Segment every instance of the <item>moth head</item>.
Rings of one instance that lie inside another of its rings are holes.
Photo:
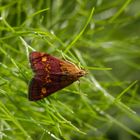
[[[81,77],[87,74],[87,72],[86,71],[81,69],[78,74],[78,77]]]

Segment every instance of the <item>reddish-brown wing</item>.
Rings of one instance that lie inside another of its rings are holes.
[[[58,59],[45,53],[37,52],[32,52],[30,55],[30,60],[31,66],[35,74],[34,78],[31,81],[29,87],[29,100],[38,100],[43,98],[65,87],[69,85],[80,78],[81,76],[85,75],[85,71],[80,69],[73,64],[69,62]]]
[[[57,81],[55,80],[49,83],[45,83],[42,81],[38,79],[33,78],[30,83],[29,88],[29,100],[30,100],[34,101],[39,100],[50,95],[51,94],[69,85],[74,82],[72,81],[65,81],[60,79],[57,79],[58,77],[56,76],[56,79],[59,81]]]
[[[35,75],[39,75],[37,76],[43,75],[43,76],[47,74],[49,74],[53,72],[54,73],[59,73],[61,72],[60,67],[60,63],[58,59],[52,56],[51,56],[48,54],[41,52],[31,52],[29,58],[31,65],[31,67],[35,73]]]

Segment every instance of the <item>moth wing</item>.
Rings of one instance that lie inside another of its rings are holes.
[[[37,75],[52,74],[50,73],[54,74],[58,74],[62,75],[67,74],[72,75],[73,73],[73,75],[78,73],[82,70],[77,67],[77,66],[72,63],[71,62],[62,60],[52,56],[46,53],[40,52],[31,52],[29,58],[30,59],[31,67],[35,73]]]
[[[32,78],[29,85],[29,90],[28,88],[29,92],[28,90],[28,96],[29,100],[33,101],[38,100],[42,98],[41,95],[42,81],[38,79]]]
[[[32,52],[31,54],[30,52],[30,57],[29,57],[31,65],[32,68],[35,73],[35,75],[33,79],[31,81],[29,87],[29,100],[33,100],[33,101],[42,99],[42,98],[46,97],[51,94],[69,85],[85,74],[85,72],[77,67],[73,64],[69,62],[61,60],[49,55],[49,54],[41,52]]]
[[[46,53],[40,52],[31,52],[29,58],[31,64],[31,68],[32,68],[36,75],[41,75],[53,73],[61,73],[60,64],[60,60]]]
[[[65,78],[58,75],[53,75],[55,76],[51,79],[53,80],[49,82],[45,82],[39,79],[35,78],[32,79],[29,85],[29,100],[34,101],[36,101],[44,98],[57,91],[64,88],[69,85],[73,83],[75,81],[65,80]]]

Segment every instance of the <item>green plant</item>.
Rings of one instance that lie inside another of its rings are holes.
[[[0,106],[0,139],[5,140],[15,139],[19,140],[31,139],[36,140],[57,139],[55,140],[64,139],[69,140],[73,139],[100,140],[135,140],[140,139],[140,118],[139,116],[140,102],[139,89],[140,91],[139,81],[140,77],[139,73],[140,67],[139,63],[140,55],[140,29],[139,31],[140,21],[139,0],[119,0],[115,1],[107,0],[79,0],[75,1],[51,0],[42,1],[4,0],[0,0],[0,10],[1,14],[0,21]],[[28,84],[33,74],[29,64],[28,58],[29,52],[34,50],[46,52],[58,57],[62,57],[71,61],[88,71],[88,74],[78,82],[73,84],[69,87],[54,94],[43,100],[36,102],[30,102],[27,97],[28,93]]]

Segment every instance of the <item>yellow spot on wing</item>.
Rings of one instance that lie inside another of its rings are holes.
[[[44,69],[48,72],[49,72],[48,67],[47,67]]]
[[[47,83],[51,83],[52,82],[49,76],[49,75],[45,77],[46,84]]]
[[[47,93],[46,88],[43,87],[41,90],[42,93],[45,94]]]
[[[43,62],[47,61],[47,57],[45,56],[43,57],[42,58],[42,62]]]
[[[45,65],[45,70],[49,73],[51,69],[50,65],[48,64]]]

